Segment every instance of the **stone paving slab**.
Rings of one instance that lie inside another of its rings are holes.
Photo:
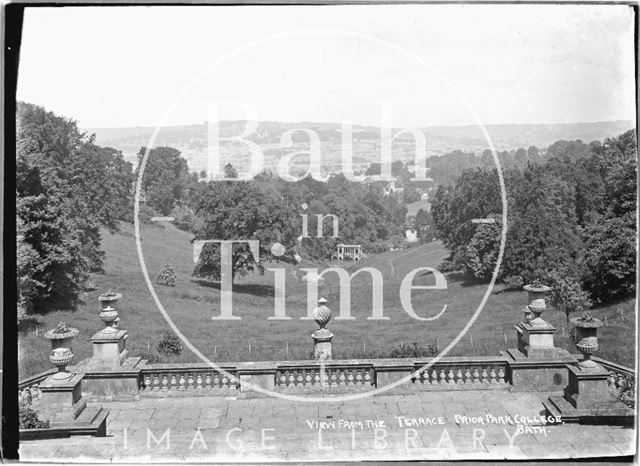
[[[505,416],[532,417],[544,413],[542,403],[551,393],[543,393],[486,390],[461,392],[414,392],[378,395],[352,401],[314,404],[264,397],[212,397],[146,398],[138,401],[101,403],[110,411],[107,426],[107,438],[86,437],[22,442],[20,448],[21,459],[28,461],[106,462],[233,462],[326,461],[443,460],[474,459],[478,460],[571,458],[630,455],[635,453],[635,430],[616,426],[596,426],[569,424],[532,426],[510,420]]]

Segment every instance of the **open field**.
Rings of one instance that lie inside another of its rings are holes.
[[[167,312],[189,340],[207,356],[218,361],[286,359],[307,359],[312,351],[311,333],[317,328],[315,322],[299,319],[306,314],[307,281],[302,280],[303,268],[319,267],[304,263],[296,267],[275,263],[269,267],[286,269],[286,314],[292,320],[267,320],[274,312],[274,274],[270,272],[239,277],[234,288],[233,314],[242,318],[234,321],[212,320],[212,316],[220,314],[220,294],[218,284],[192,278],[193,254],[190,234],[178,230],[172,225],[142,226],[142,245],[150,276],[153,280],[164,263],[171,263],[176,267],[177,279],[175,288],[156,284],[155,289]],[[361,273],[352,279],[351,313],[355,320],[339,320],[339,292],[335,273],[327,273],[325,283],[320,286],[319,295],[327,298],[334,317],[327,327],[334,333],[334,358],[382,356],[399,343],[438,344],[442,350],[456,337],[475,311],[487,289],[486,285],[465,282],[455,274],[447,274],[447,290],[414,290],[412,302],[416,313],[422,317],[434,317],[447,304],[447,311],[434,321],[419,321],[412,318],[403,310],[399,297],[400,283],[407,273],[418,267],[437,268],[447,252],[435,242],[401,251],[386,252],[356,263],[346,262],[342,265],[351,273],[362,267],[376,267],[384,277],[384,314],[389,320],[367,320],[371,315],[371,281],[367,273]],[[62,320],[81,331],[74,343],[76,362],[91,355],[90,336],[101,328],[97,296],[110,289],[124,295],[120,303],[121,327],[129,331],[128,347],[132,356],[154,351],[158,341],[169,327],[156,307],[144,281],[136,251],[132,224],[122,224],[122,232],[112,235],[104,232],[103,247],[106,252],[105,274],[95,274],[91,280],[95,289],[84,294],[82,304],[74,311],[56,311],[34,316],[33,322],[19,336],[19,370],[22,377],[50,368],[48,360],[49,342],[42,337],[42,332]],[[516,344],[514,326],[521,320],[526,298],[525,291],[504,291],[502,286],[496,286],[479,317],[449,355],[494,355]],[[601,348],[597,355],[628,366],[634,365],[635,341],[635,301],[622,303],[594,310],[593,315],[607,321],[601,330]],[[551,309],[542,316],[557,327],[556,344],[574,351],[563,314]],[[432,275],[422,270],[415,278],[414,285],[434,283]],[[196,357],[186,347],[184,352],[169,361],[197,361]],[[34,324],[42,329],[36,336]]]
[[[413,216],[415,217],[419,209],[423,209],[427,212],[430,212],[430,203],[428,199],[422,199],[415,202],[407,204],[407,216]]]

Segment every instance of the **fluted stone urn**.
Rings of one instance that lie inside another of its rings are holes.
[[[72,340],[79,334],[79,330],[76,328],[70,327],[64,322],[59,322],[56,328],[48,331],[43,336],[51,341],[51,349],[53,350],[60,347],[72,349]]]
[[[528,317],[525,313],[525,320],[529,321],[534,326],[540,326],[546,323],[541,317],[542,312],[546,311],[546,295],[551,289],[550,287],[543,285],[537,280],[532,283],[533,284],[526,285],[522,288],[528,292],[528,301],[527,310],[531,313]]]
[[[97,298],[100,304],[100,311],[99,315],[106,326],[91,337],[93,348],[93,366],[99,366],[106,370],[120,368],[126,359],[127,353],[125,342],[127,338],[127,331],[118,327],[120,319],[118,310],[116,307],[122,296],[120,293],[110,291],[102,294]]]
[[[597,335],[597,329],[603,324],[601,320],[592,317],[589,312],[585,312],[582,316],[570,319],[570,321],[575,327],[575,343],[578,350],[584,355],[584,359],[577,364],[581,367],[592,369],[598,367],[597,363],[591,359],[591,356],[599,347]]]
[[[46,332],[44,336],[51,341],[51,353],[49,357],[51,363],[57,366],[58,372],[51,377],[55,380],[62,380],[70,378],[72,374],[66,371],[66,366],[70,363],[73,358],[72,347],[72,340],[78,335],[79,330],[75,328],[69,327],[63,322],[59,322],[56,328]]]
[[[71,362],[74,356],[71,350],[67,348],[60,347],[60,348],[53,349],[49,358],[51,363],[57,366],[58,372],[51,377],[55,380],[62,380],[71,378],[73,374],[72,374],[66,370],[66,366]]]
[[[311,335],[314,341],[314,359],[319,360],[328,360],[332,359],[332,353],[331,342],[334,335],[332,332],[325,328],[332,316],[331,310],[326,306],[327,300],[321,297],[318,301],[318,307],[314,310],[312,314],[314,321],[318,324],[319,328]]]
[[[109,328],[117,329],[119,318],[119,314],[116,307],[119,299],[123,296],[119,293],[109,292],[101,294],[98,298],[101,308],[101,310],[99,315],[105,324],[105,330]]]

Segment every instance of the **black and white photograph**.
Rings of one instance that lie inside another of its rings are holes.
[[[638,444],[636,373],[638,369],[637,4],[624,2],[510,3],[320,2],[316,4],[273,3],[128,4],[16,3],[3,6],[4,74],[2,459],[35,463],[250,463],[593,460],[604,463],[636,460]]]

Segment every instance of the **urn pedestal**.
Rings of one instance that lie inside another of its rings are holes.
[[[552,289],[537,282],[531,285],[526,285],[522,288],[528,292],[528,304],[525,310],[524,320],[515,327],[517,339],[517,348],[509,349],[503,354],[509,359],[509,377],[515,390],[540,391],[560,391],[566,386],[568,379],[567,363],[577,362],[575,358],[566,350],[555,347],[554,342],[555,327],[544,320],[541,315],[546,309],[546,294]]]
[[[93,348],[93,356],[80,362],[74,369],[77,372],[91,372],[91,378],[85,378],[85,390],[92,399],[115,400],[129,400],[138,398],[139,386],[141,376],[140,371],[145,361],[138,357],[129,357],[126,347],[127,331],[118,327],[120,319],[116,304],[123,295],[109,292],[99,296],[100,310],[99,316],[106,326],[91,337]]]
[[[597,329],[602,325],[601,321],[592,317],[586,312],[583,316],[569,320],[576,328],[576,347],[585,356],[581,361],[568,367],[568,384],[564,391],[564,396],[550,397],[548,401],[543,403],[548,414],[562,416],[564,422],[599,423],[615,423],[626,424],[633,423],[634,411],[617,399],[616,394],[609,390],[608,382],[609,372],[590,358],[591,354],[598,349]]]
[[[62,379],[56,379],[54,374],[45,380],[39,387],[42,394],[38,403],[39,407],[38,411],[41,418],[49,421],[51,426],[74,422],[86,406],[86,399],[81,396],[83,374],[69,374],[69,377]]]
[[[119,368],[123,363],[127,355],[126,345],[127,331],[122,329],[118,329],[118,324],[120,320],[119,314],[116,308],[118,301],[122,296],[120,293],[107,293],[99,296],[98,301],[100,302],[101,310],[99,315],[105,324],[104,328],[92,336],[91,339],[93,346],[93,358],[92,362],[95,367],[99,366],[105,369],[112,369]]]
[[[81,433],[100,436],[106,435],[106,422],[108,411],[99,406],[87,408],[87,399],[83,396],[82,389],[83,374],[68,371],[67,367],[74,357],[71,348],[73,338],[79,333],[77,329],[68,327],[61,321],[56,328],[45,333],[45,337],[51,341],[52,349],[49,359],[58,368],[58,372],[50,376],[41,383],[39,387],[41,395],[35,405],[40,419],[49,421],[50,427],[62,429],[74,433]]]
[[[317,330],[311,335],[314,341],[314,359],[323,361],[324,360],[332,360],[332,343],[333,333],[328,330],[323,328]]]

